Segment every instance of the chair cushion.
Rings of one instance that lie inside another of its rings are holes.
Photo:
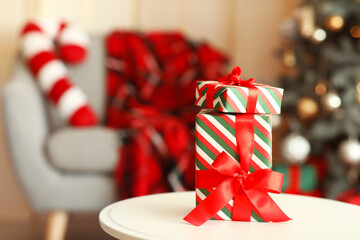
[[[94,128],[63,128],[51,133],[46,142],[45,150],[51,163],[56,167],[62,170],[72,172],[113,172],[117,160],[119,144],[117,140],[117,132],[103,127],[96,127]]]

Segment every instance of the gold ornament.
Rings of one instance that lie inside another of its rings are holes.
[[[350,35],[354,38],[360,38],[360,27],[358,26],[355,26],[351,27],[350,31]]]
[[[330,15],[325,21],[325,25],[328,30],[335,32],[340,31],[344,26],[344,20],[342,16],[338,15]]]
[[[318,96],[322,96],[326,94],[327,88],[326,84],[322,82],[320,82],[316,85],[315,90],[315,92]]]
[[[289,67],[292,67],[296,65],[296,60],[295,55],[293,50],[286,50],[284,53],[283,58],[285,65]]]
[[[309,97],[303,97],[298,101],[297,106],[298,115],[301,120],[310,120],[314,118],[318,114],[319,110],[318,103],[317,105],[316,101]]]

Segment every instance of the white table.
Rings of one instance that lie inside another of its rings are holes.
[[[241,239],[245,240],[250,239],[254,240],[289,239],[334,239],[339,240],[352,239],[360,239],[360,207],[331,200],[285,194],[271,196],[293,220],[289,222],[279,223],[239,222],[211,220],[199,227],[193,226],[182,219],[195,206],[195,192],[183,192],[181,193],[169,193],[152,195],[124,200],[110,205],[102,210],[99,216],[101,227],[109,234],[118,239],[172,239]]]

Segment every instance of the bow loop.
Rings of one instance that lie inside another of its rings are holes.
[[[240,169],[241,171],[239,164],[233,159],[225,152],[221,152],[215,160],[212,165],[211,165],[213,169],[217,171],[223,175],[231,177],[235,174],[233,173],[240,173]]]
[[[240,76],[241,75],[241,71],[240,67],[236,66],[234,68],[231,73],[223,77],[218,79],[218,82],[229,85],[236,85],[245,87],[249,87],[254,86],[255,80],[254,78],[251,78],[247,80],[242,80]]]
[[[274,193],[280,193],[281,191],[282,186],[284,178],[284,175],[281,173],[273,171],[269,169],[261,169],[249,174],[249,175],[247,179],[247,183],[252,187],[259,189],[259,190]]]

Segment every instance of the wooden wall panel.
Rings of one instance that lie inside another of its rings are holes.
[[[192,39],[199,40],[205,40],[209,42],[215,46],[227,52],[228,52],[227,39],[227,35],[228,29],[226,25],[227,19],[227,4],[228,0],[223,1],[215,0],[184,0],[185,9],[184,24],[183,29],[185,33],[189,35]]]
[[[15,42],[17,41],[18,31],[19,33],[20,28],[27,16],[27,7],[24,0],[14,0],[12,1],[0,0],[0,50],[2,53],[9,50],[9,46],[13,47]]]
[[[179,29],[180,25],[181,1],[179,0],[150,0],[152,1],[145,0],[141,0],[138,2],[139,6],[140,15],[139,28],[141,30],[168,30]]]
[[[135,27],[134,18],[136,18],[131,15],[135,15],[138,13],[134,13],[135,10],[133,6],[136,5],[136,0],[104,0],[100,1],[93,1],[93,4],[90,9],[91,13],[89,14],[91,19],[90,22],[90,31],[95,34],[99,34],[103,35],[108,33],[116,28],[120,28],[127,29]]]
[[[38,0],[39,7],[39,11],[34,14],[48,18],[52,18],[63,19],[78,25],[82,27],[86,30],[90,30],[88,29],[92,26],[89,26],[88,21],[89,21],[87,12],[91,10],[91,5],[93,5],[93,0],[63,0],[59,1],[49,0]]]
[[[258,81],[263,82],[274,81],[279,70],[280,65],[279,62],[275,55],[275,50],[280,47],[280,40],[279,31],[281,22],[284,17],[284,4],[285,0],[257,1],[239,0],[236,9],[236,29],[234,38],[236,39],[235,49],[233,58],[234,60],[234,64],[237,64],[243,68],[246,75],[256,78]]]

